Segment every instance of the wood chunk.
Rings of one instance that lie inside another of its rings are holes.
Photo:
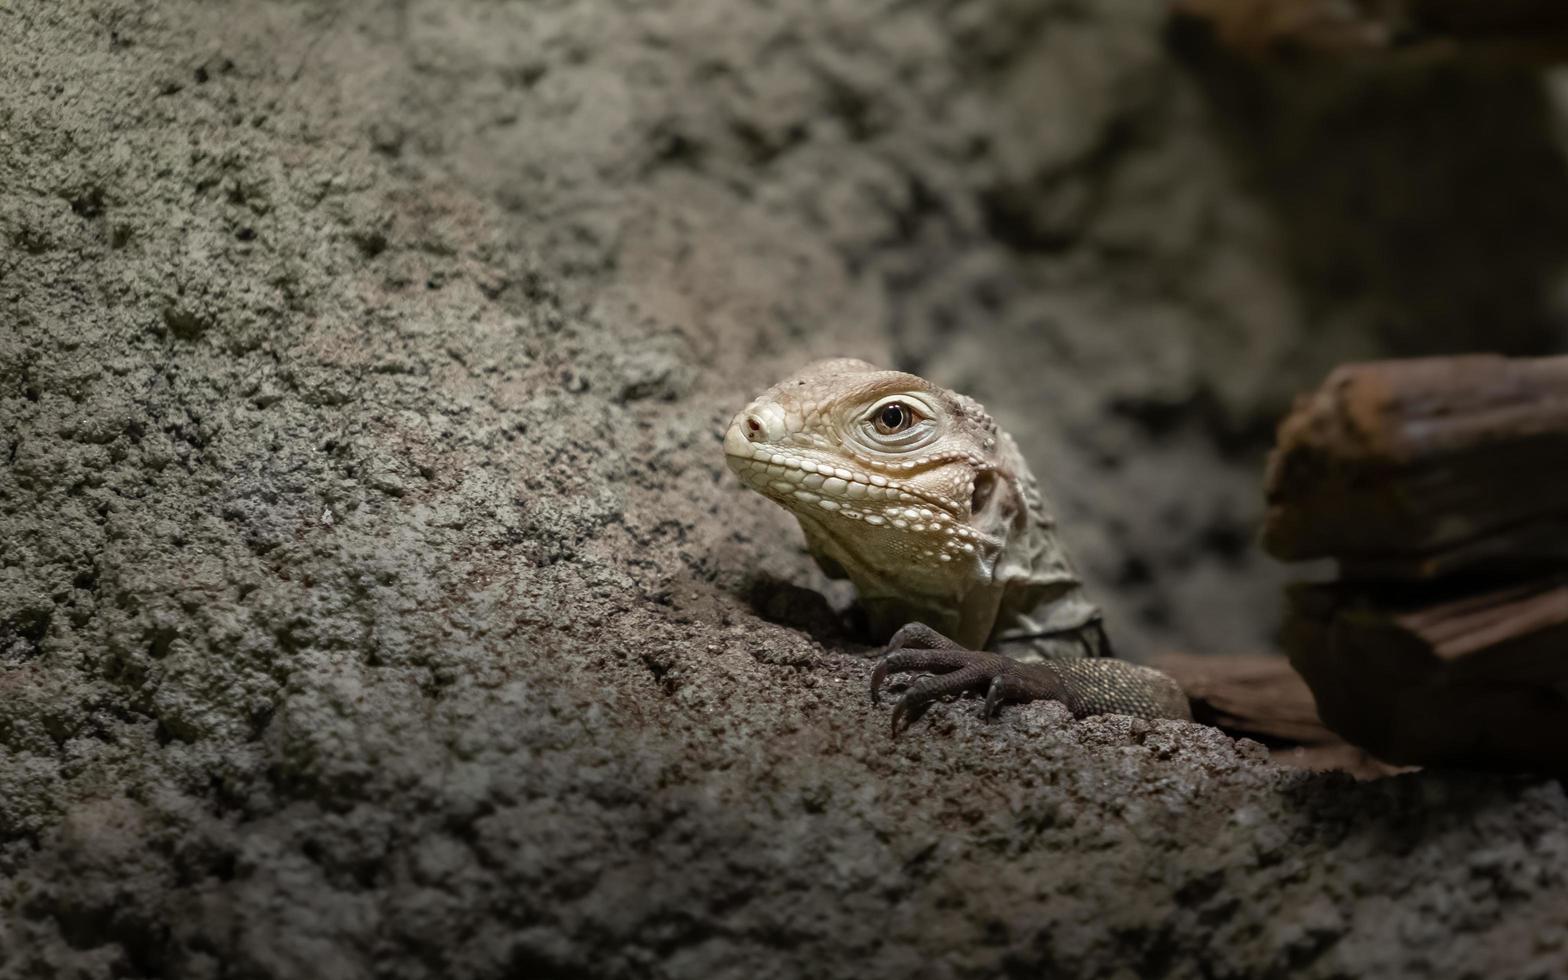
[[[1568,357],[1517,360],[1483,355],[1350,365],[1337,370],[1282,423],[1266,477],[1265,548],[1283,559],[1338,558],[1343,582],[1292,588],[1284,641],[1292,663],[1312,690],[1322,722],[1345,739],[1390,762],[1498,769],[1568,771]]]
[[[1568,6],[1557,0],[1216,0],[1176,0],[1176,15],[1211,25],[1218,38],[1230,47],[1255,58],[1306,54],[1324,56],[1399,56],[1418,59],[1463,54],[1513,62],[1546,63],[1568,59]]]
[[[1483,592],[1440,600],[1398,597],[1340,584],[1293,587],[1284,640],[1293,665],[1308,682],[1325,725],[1389,763],[1440,764],[1486,769],[1568,771],[1568,573]]]
[[[1300,399],[1281,427],[1265,478],[1268,507],[1262,541],[1269,552],[1285,561],[1338,556],[1349,571],[1392,577],[1432,577],[1481,564],[1513,563],[1515,572],[1531,563],[1568,561],[1568,361],[1568,357],[1517,360],[1488,355],[1350,364],[1333,372],[1317,392]]]
[[[1272,654],[1207,655],[1167,652],[1156,656],[1150,664],[1173,676],[1192,701],[1194,720],[1220,728],[1233,735],[1251,737],[1266,743],[1277,762],[1299,768],[1342,771],[1366,780],[1403,771],[1350,744],[1320,721],[1312,692],[1284,655]]]
[[[1231,48],[1254,57],[1307,52],[1322,54],[1364,53],[1386,49],[1391,43],[1391,29],[1388,23],[1345,4],[1320,0],[1177,0],[1174,9],[1178,16],[1210,24],[1221,41]]]
[[[1464,570],[1503,573],[1505,577],[1526,576],[1560,566],[1568,552],[1568,518],[1553,516],[1493,531],[1483,536],[1421,554],[1348,555],[1339,557],[1342,578],[1353,581],[1371,581],[1432,580]]]
[[[1318,744],[1342,741],[1319,721],[1311,692],[1286,657],[1275,654],[1197,655],[1171,652],[1159,655],[1150,664],[1171,675],[1194,703],[1195,713],[1203,716],[1197,720],[1231,731],[1271,740],[1282,740],[1302,744]]]

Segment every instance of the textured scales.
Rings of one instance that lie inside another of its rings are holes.
[[[800,522],[810,551],[829,576],[850,578],[879,635],[894,635],[873,679],[874,696],[886,673],[922,669],[940,674],[910,686],[894,715],[895,733],[902,718],[914,718],[935,698],[970,689],[986,689],[988,713],[999,701],[1060,700],[1077,716],[1112,712],[1148,717],[1190,717],[1187,700],[1173,680],[1158,671],[1110,658],[1098,608],[1089,599],[1055,532],[1055,521],[1016,445],[976,401],[907,373],[882,370],[860,360],[839,359],[815,363],[760,395],[734,418],[723,440],[729,466],[749,487],[789,509]]]

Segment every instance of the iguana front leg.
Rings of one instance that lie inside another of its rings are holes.
[[[1112,658],[1092,657],[1024,663],[1000,654],[964,649],[925,624],[911,623],[897,631],[872,672],[870,689],[874,703],[888,674],[925,671],[931,674],[911,684],[893,708],[892,733],[895,738],[903,726],[919,718],[934,700],[968,691],[987,691],[983,713],[989,719],[1001,703],[1018,703],[1036,700],[1057,700],[1077,718],[1098,714],[1114,713],[1154,719],[1163,718],[1192,720],[1188,700],[1174,680],[1160,671]]]

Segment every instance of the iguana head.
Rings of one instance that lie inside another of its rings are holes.
[[[996,617],[997,563],[1017,531],[1027,525],[1031,483],[1015,447],[977,402],[907,373],[879,369],[861,360],[819,361],[761,394],[734,418],[723,440],[729,466],[748,486],[784,506],[799,519],[812,552],[830,574],[848,575],[874,616],[882,606],[892,623],[922,618],[958,639],[982,644]]]

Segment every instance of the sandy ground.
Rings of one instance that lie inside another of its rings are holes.
[[[433,2],[224,4],[0,1],[0,575],[0,977],[413,977],[1550,976],[1568,971],[1568,802],[1557,780],[1426,772],[1371,783],[1274,767],[1260,747],[1193,724],[1069,719],[1056,704],[1027,705],[984,725],[970,700],[941,707],[896,744],[866,694],[866,650],[845,623],[846,592],[814,571],[790,518],[731,479],[718,450],[721,425],[757,390],[813,357],[844,353],[914,368],[978,396],[1022,439],[1128,652],[1267,649],[1283,574],[1253,553],[1260,453],[1277,412],[1340,357],[1486,346],[1522,353],[1562,347],[1568,242],[1556,88],[1525,72],[1473,69],[1266,74],[1224,61],[1150,2]]]

